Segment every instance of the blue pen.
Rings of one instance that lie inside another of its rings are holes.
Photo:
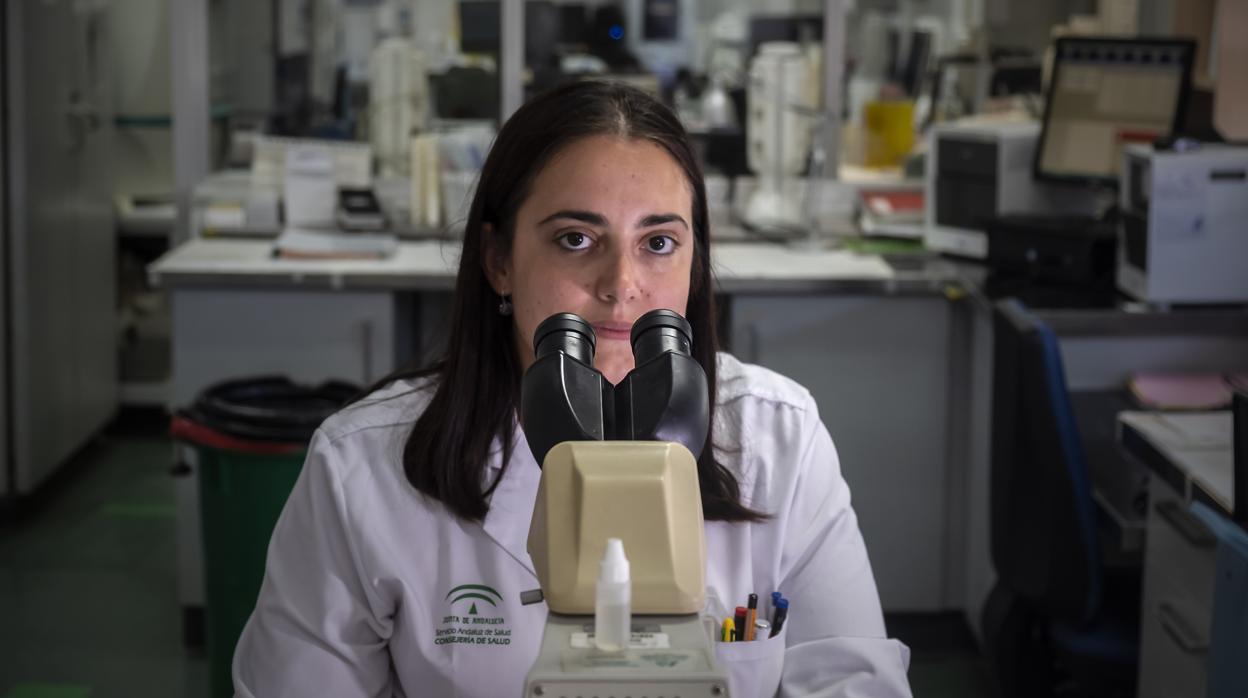
[[[789,600],[781,598],[777,603],[771,630],[769,637],[775,637],[780,631],[787,617],[789,608]]]

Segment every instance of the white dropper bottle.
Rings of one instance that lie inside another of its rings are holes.
[[[596,590],[595,625],[595,644],[601,651],[620,651],[628,648],[631,628],[631,587],[629,562],[626,557],[621,539],[609,537],[601,564]]]

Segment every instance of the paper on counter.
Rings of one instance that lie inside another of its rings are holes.
[[[275,247],[282,256],[290,258],[331,259],[380,259],[392,256],[398,249],[398,237],[391,233],[375,233],[311,230],[295,228],[288,228],[275,240]]]
[[[1167,438],[1167,445],[1177,449],[1230,449],[1232,434],[1232,412],[1226,411],[1187,413],[1169,413],[1158,415],[1159,420],[1168,427],[1173,436]]]
[[[766,244],[734,243],[718,243],[712,246],[712,262],[718,275],[725,278],[790,280],[794,279],[823,280],[848,279],[887,280],[894,278],[894,271],[880,256],[864,255],[844,250],[808,249]]]
[[[293,226],[328,227],[334,225],[337,197],[337,186],[334,176],[334,159],[329,147],[320,144],[302,143],[286,148],[283,190],[287,225]]]

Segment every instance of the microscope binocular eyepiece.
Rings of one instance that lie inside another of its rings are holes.
[[[597,340],[592,325],[573,313],[554,314],[540,324],[534,336],[535,361],[523,376],[521,394],[521,422],[531,449],[540,465],[549,449],[563,441],[592,440],[656,440],[682,443],[698,458],[709,430],[709,397],[704,370],[692,356],[692,330],[686,319],[671,310],[661,309],[648,312],[636,321],[629,333],[636,366],[618,385],[613,385],[593,366]]]
[[[640,366],[668,351],[691,356],[692,330],[687,320],[676,312],[665,309],[656,309],[645,314],[634,323],[630,334],[630,338],[635,360],[635,365]]]
[[[692,330],[686,319],[674,311],[663,309],[656,309],[646,313],[634,323],[630,333],[630,343],[634,354],[635,364],[639,366],[669,351],[691,356]],[[535,358],[539,359],[547,355],[560,351],[592,367],[596,348],[596,334],[589,323],[574,313],[558,313],[549,317],[540,324],[534,334]]]
[[[596,336],[591,325],[575,313],[559,313],[549,317],[538,326],[534,338],[535,357],[539,359],[547,355],[560,351],[591,367],[596,349]]]

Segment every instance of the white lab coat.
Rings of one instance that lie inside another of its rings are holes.
[[[520,605],[520,593],[539,586],[525,545],[540,472],[519,428],[510,466],[495,490],[484,523],[465,522],[407,482],[400,457],[407,435],[430,395],[423,387],[400,382],[328,419],[312,440],[306,464],[276,526],[256,608],[242,634],[233,663],[235,691],[243,697],[315,696],[521,696],[524,677],[536,658],[547,612],[545,604]],[[720,354],[716,439],[718,459],[738,477],[744,504],[774,516],[762,524],[706,522],[709,592],[727,606],[744,605],[749,592],[759,593],[761,609],[770,609],[770,593],[778,589],[791,601],[791,615],[780,636],[762,641],[719,644],[718,658],[732,673],[732,696],[807,695],[880,698],[910,695],[906,674],[910,652],[902,643],[886,638],[876,586],[834,447],[808,392],[787,378]],[[501,459],[497,448],[491,458],[489,477],[496,475]],[[729,607],[708,609],[718,617],[729,615]]]

